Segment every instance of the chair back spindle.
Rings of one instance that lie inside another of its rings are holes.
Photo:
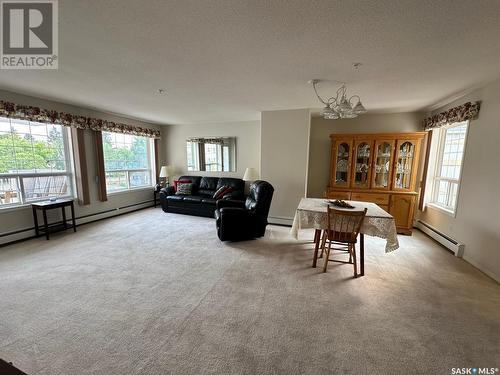
[[[328,238],[333,241],[345,243],[355,243],[358,235],[361,229],[362,224],[367,212],[366,208],[362,211],[350,211],[334,209],[329,206],[327,208],[327,226]]]

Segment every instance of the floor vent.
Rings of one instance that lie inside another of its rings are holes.
[[[435,228],[428,224],[418,219],[416,227],[429,236],[453,252],[456,256],[462,258],[465,246],[465,245],[459,242],[444,234]]]

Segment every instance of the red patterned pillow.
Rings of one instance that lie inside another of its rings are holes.
[[[177,187],[179,183],[192,183],[192,181],[191,180],[187,180],[184,179],[180,180],[175,180],[173,181],[174,187],[174,191],[177,192]]]
[[[221,199],[227,194],[233,191],[234,189],[233,187],[227,186],[222,186],[224,187],[219,188],[215,194],[214,193],[214,197],[216,200]]]

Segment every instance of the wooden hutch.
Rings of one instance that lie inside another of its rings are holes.
[[[330,134],[331,145],[330,181],[324,196],[330,199],[341,199],[373,202],[394,216],[398,233],[411,234],[414,212],[418,193],[416,191],[421,144],[426,132],[416,133],[358,134]]]

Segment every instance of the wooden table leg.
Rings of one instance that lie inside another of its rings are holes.
[[[76,222],[75,217],[74,204],[72,201],[70,206],[71,208],[72,221],[73,227],[74,232],[76,232]]]
[[[37,211],[35,207],[33,206],[32,205],[33,216],[35,229],[35,233],[36,237],[39,237],[39,227],[37,215]]]
[[[66,217],[65,206],[62,206],[61,209],[62,209],[62,213],[63,223],[64,229],[67,229]]]
[[[360,233],[360,276],[363,276],[364,274],[364,234],[362,233]]]
[[[315,248],[313,262],[312,267],[315,268],[316,266],[318,252],[320,240],[321,240],[321,230],[316,228],[314,236]]]
[[[47,216],[46,210],[44,207],[42,210],[44,222],[44,227],[46,238],[46,240],[49,240],[49,231],[48,227]]]

